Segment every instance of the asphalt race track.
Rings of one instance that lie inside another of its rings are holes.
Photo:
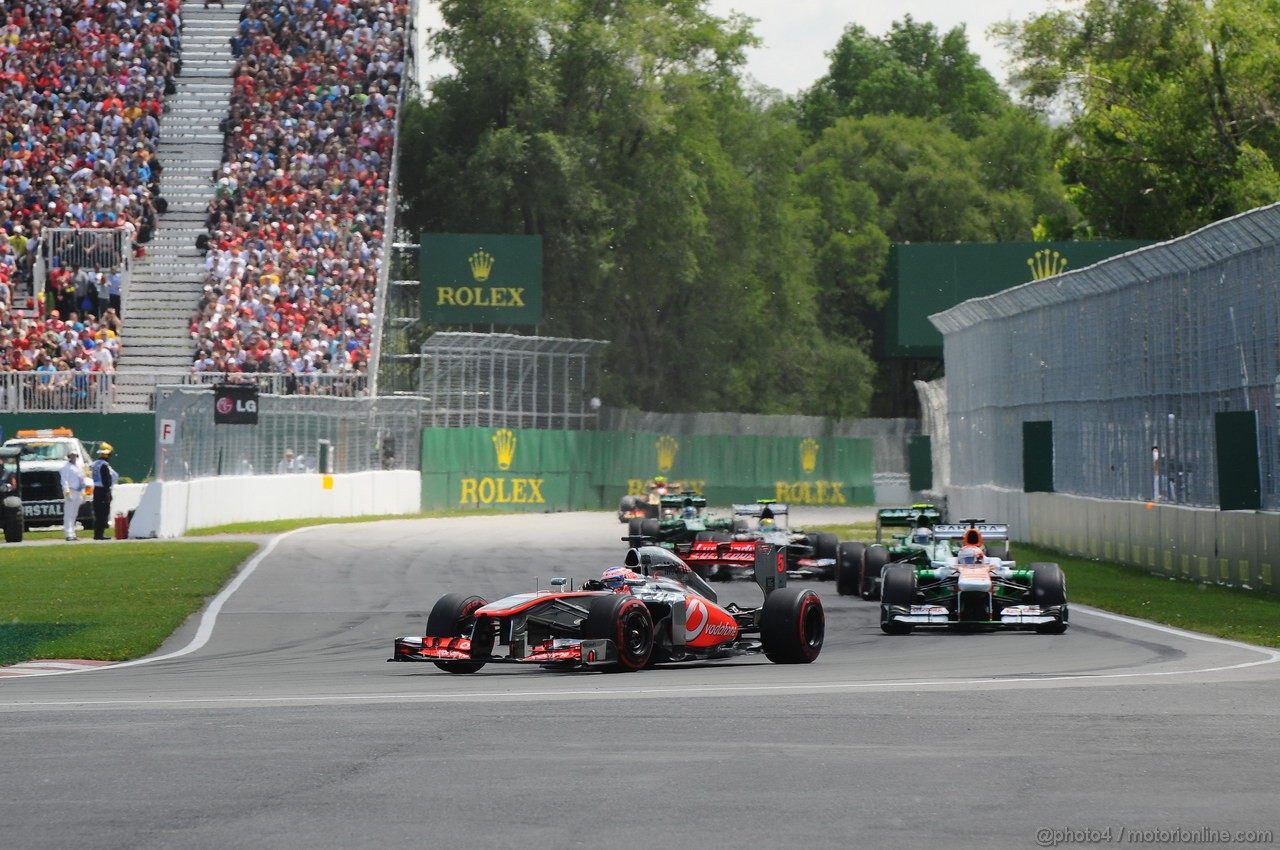
[[[879,633],[876,605],[836,595],[832,583],[813,583],[828,611],[825,649],[813,665],[781,666],[753,658],[625,673],[563,673],[494,664],[469,677],[444,673],[430,664],[386,664],[395,635],[421,633],[431,603],[446,592],[466,590],[494,599],[561,575],[588,578],[621,559],[623,528],[611,514],[585,513],[402,521],[319,527],[276,536],[219,597],[151,659],[83,672],[1,679],[0,838],[4,848],[185,848],[676,848],[1029,847],[1071,844],[1273,846],[1280,835],[1276,766],[1280,761],[1280,654],[1074,607],[1066,635],[917,633],[897,638]],[[758,603],[754,584],[729,585],[721,599]],[[853,510],[822,514],[822,522],[854,518]],[[792,526],[820,515],[795,511]]]

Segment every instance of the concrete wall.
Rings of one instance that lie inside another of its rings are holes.
[[[1013,538],[1081,557],[1131,564],[1173,577],[1230,585],[1273,593],[1280,592],[1273,566],[1280,562],[1280,514],[1248,511],[1223,511],[1166,504],[1109,500],[1050,493],[1029,493],[994,487],[950,488],[947,493],[949,519],[980,518],[1009,523]]]
[[[140,496],[130,529],[130,538],[176,538],[189,530],[233,523],[295,518],[409,514],[421,512],[421,473],[411,470],[392,470],[331,475],[309,474],[254,476],[232,476],[148,483]],[[113,512],[123,510],[120,496],[113,505]]]

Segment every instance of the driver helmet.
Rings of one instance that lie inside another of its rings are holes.
[[[603,573],[602,580],[606,588],[611,590],[615,593],[620,593],[627,590],[626,579],[641,578],[638,574],[629,568],[622,566],[615,566],[609,568]]]
[[[696,517],[697,512],[695,506],[690,503],[684,506],[684,516],[687,518],[692,518]]]
[[[963,565],[981,564],[985,562],[985,557],[982,548],[978,546],[964,546],[959,551],[957,558],[957,563]]]
[[[659,475],[654,478],[654,483],[660,486],[665,484],[666,480],[664,476]]]
[[[775,523],[773,517],[769,516],[765,516],[760,519],[759,525],[761,530],[768,531],[775,529]]]

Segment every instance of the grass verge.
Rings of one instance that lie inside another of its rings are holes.
[[[216,594],[257,547],[253,542],[211,543],[121,543],[84,544],[50,547],[16,547],[0,549],[0,586],[5,589],[0,605],[0,666],[36,659],[77,658],[117,661],[140,657],[155,651],[210,596]]]
[[[1066,575],[1070,601],[1117,613],[1233,640],[1269,647],[1280,647],[1280,597],[1255,591],[1173,578],[1134,566],[1108,563],[1070,556],[1026,545],[1014,545],[1018,562],[1051,561],[1059,563]]]

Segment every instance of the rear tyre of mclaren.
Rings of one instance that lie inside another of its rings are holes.
[[[428,617],[425,633],[426,637],[446,638],[465,636],[473,636],[472,654],[489,655],[492,650],[491,638],[488,647],[477,645],[473,631],[476,624],[475,612],[487,602],[480,596],[454,593],[440,598],[433,607]],[[436,666],[445,671],[458,674],[474,673],[484,667],[484,662],[454,661],[435,661]],[[482,637],[480,643],[485,643]]]
[[[1030,568],[1033,574],[1031,586],[1031,601],[1043,608],[1058,608],[1061,616],[1057,621],[1036,625],[1036,632],[1042,634],[1063,634],[1068,627],[1068,610],[1065,577],[1059,565],[1055,563],[1031,563]]]
[[[654,624],[648,608],[643,602],[627,593],[598,597],[593,600],[583,627],[583,638],[591,640],[607,639],[614,642],[618,657],[616,664],[611,668],[615,671],[630,672],[641,669],[648,663],[654,648],[655,636]]]
[[[890,564],[883,570],[881,586],[881,629],[884,633],[892,635],[901,635],[910,633],[913,628],[911,624],[897,622],[891,619],[895,608],[910,609],[916,592],[916,571],[914,567],[906,564]]]
[[[873,545],[866,548],[862,561],[862,568],[859,581],[859,593],[862,599],[873,602],[877,597],[876,579],[882,576],[882,570],[890,561],[888,550],[884,547],[879,545]],[[881,595],[883,590],[881,586]]]
[[[839,545],[837,554],[836,577],[836,587],[839,595],[855,595],[859,593],[859,584],[861,577],[863,555],[865,548],[864,544],[857,542],[846,542]]]
[[[812,663],[821,652],[825,635],[825,614],[820,598],[810,589],[784,587],[773,592],[765,599],[760,618],[761,640],[766,656],[771,661],[782,664]]]

